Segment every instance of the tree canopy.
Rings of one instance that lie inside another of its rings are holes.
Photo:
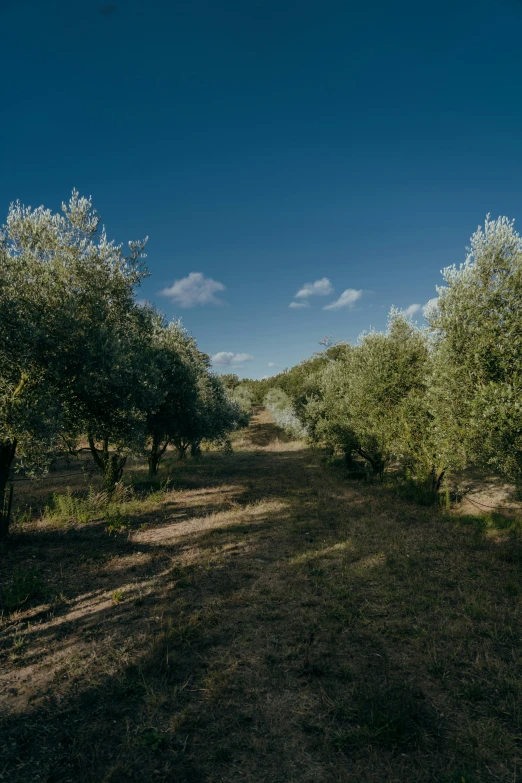
[[[182,449],[203,439],[218,440],[245,419],[237,404],[230,400],[220,380],[210,372],[208,359],[177,322],[168,325],[156,310],[136,302],[136,288],[148,273],[144,262],[146,240],[129,242],[126,255],[122,246],[109,240],[91,201],[74,192],[59,214],[40,206],[36,209],[13,203],[0,233],[0,505],[0,536],[7,533],[12,494],[9,484],[13,466],[35,472],[44,470],[60,450],[72,451],[79,438],[86,435],[95,464],[103,474],[109,492],[120,479],[129,453],[147,453],[152,474],[169,442]]]

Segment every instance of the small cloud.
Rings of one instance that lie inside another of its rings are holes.
[[[212,356],[211,359],[213,364],[221,366],[228,366],[230,365],[235,354],[231,352],[219,352]]]
[[[222,351],[212,356],[212,363],[217,366],[236,366],[245,362],[253,360],[254,357],[250,354],[246,353],[238,353]]]
[[[279,365],[274,362],[268,362],[268,367],[276,367]]]
[[[303,298],[305,299],[311,296],[316,295],[322,296],[329,295],[334,291],[333,287],[328,278],[325,277],[312,283],[306,283],[296,294],[294,298],[299,299]]]
[[[422,306],[419,304],[413,304],[404,309],[404,315],[409,318],[412,317],[422,309]]]
[[[225,303],[214,295],[216,292],[226,290],[225,286],[221,283],[210,278],[207,278],[201,273],[192,272],[186,277],[174,282],[172,286],[166,288],[159,292],[162,295],[168,297],[174,302],[185,308],[189,308],[198,305],[214,304],[219,305]]]
[[[300,302],[296,302],[294,301],[289,304],[289,307],[295,309],[306,308],[310,306],[309,302],[308,301]]]
[[[362,295],[362,290],[346,289],[338,299],[322,308],[326,310],[337,310],[346,307],[350,308],[359,300]]]

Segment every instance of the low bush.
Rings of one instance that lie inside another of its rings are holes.
[[[268,393],[265,399],[265,405],[271,414],[276,424],[288,435],[297,439],[306,437],[307,431],[293,411],[291,398],[281,389],[274,388]]]

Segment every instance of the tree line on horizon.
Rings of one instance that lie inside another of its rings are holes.
[[[120,246],[109,240],[91,201],[75,192],[59,214],[42,207],[34,209],[13,202],[0,233],[0,467],[0,539],[8,534],[13,494],[12,474],[15,467],[29,476],[43,474],[60,454],[77,454],[79,441],[85,439],[108,494],[121,480],[129,453],[146,456],[150,477],[154,476],[167,447],[172,445],[182,459],[188,448],[196,455],[203,440],[224,445],[231,431],[248,422],[248,415],[211,369],[209,356],[200,351],[194,338],[176,321],[170,323],[151,305],[136,302],[136,289],[147,274],[144,251],[146,241],[130,242],[127,256]]]
[[[470,465],[479,466],[522,488],[522,240],[510,219],[487,217],[484,225],[473,234],[465,263],[442,270],[444,284],[437,288],[438,297],[425,310],[426,326],[420,327],[402,312],[392,308],[386,332],[371,331],[363,333],[356,344],[342,343],[332,345],[292,368],[262,381],[242,381],[255,402],[266,404],[277,424],[294,437],[307,437],[312,444],[323,446],[332,454],[341,455],[349,469],[362,461],[371,473],[381,476],[392,463],[399,463],[405,473],[423,492],[437,494],[445,477]]]

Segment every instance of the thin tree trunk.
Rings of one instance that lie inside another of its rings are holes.
[[[191,443],[191,457],[195,458],[199,458],[201,455],[201,442],[199,441],[195,441]]]
[[[153,479],[157,474],[159,461],[159,456],[153,452],[149,454],[147,459],[148,463],[148,473],[149,479]]]
[[[97,449],[93,436],[89,433],[88,437],[89,447],[95,463],[103,474],[105,487],[109,493],[113,492],[116,484],[121,480],[127,457],[120,454],[110,454],[108,439],[105,438],[102,443],[102,451]]]
[[[354,462],[351,450],[344,452],[343,456],[345,467],[349,470],[353,468],[354,466]]]
[[[16,451],[16,440],[12,441],[0,443],[0,539],[4,539],[8,536],[11,513],[13,493],[13,484],[10,482],[11,470]]]
[[[185,459],[187,448],[188,450],[189,443],[180,443],[177,447],[178,454],[178,458],[179,460],[183,460]]]
[[[104,478],[105,487],[109,493],[113,492],[117,483],[121,480],[127,457],[119,454],[115,454],[109,455],[107,451],[107,460]]]
[[[357,452],[370,464],[375,475],[382,477],[384,473],[384,470],[386,462],[382,457],[373,458],[362,449],[358,447]]]
[[[434,468],[432,471],[432,485],[435,492],[439,492],[444,477],[447,469],[442,469],[438,475]]]
[[[105,471],[105,464],[96,447],[93,436],[90,434],[88,434],[88,441],[90,450],[94,461],[97,467],[103,472]]]
[[[149,478],[153,478],[157,475],[159,464],[170,442],[168,438],[167,438],[162,446],[161,441],[157,439],[153,439],[150,452],[147,458],[149,469]]]

